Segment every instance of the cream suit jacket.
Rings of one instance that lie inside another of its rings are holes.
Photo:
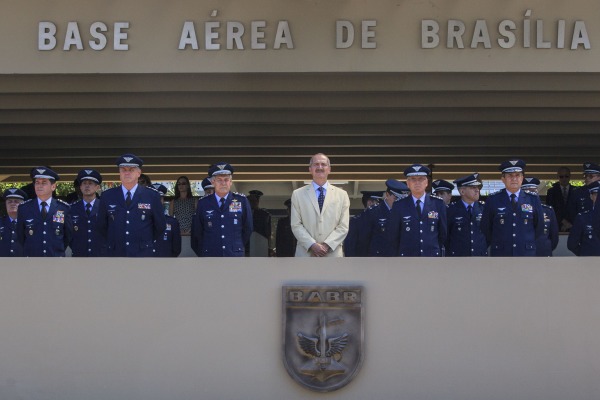
[[[326,193],[322,211],[320,213],[316,193],[311,183],[294,191],[291,198],[292,205],[291,210],[291,228],[297,240],[295,257],[312,256],[308,249],[315,243],[325,243],[333,250],[326,256],[337,257],[343,257],[343,242],[348,232],[349,222],[349,213],[350,201],[347,193],[342,189],[329,184]]]

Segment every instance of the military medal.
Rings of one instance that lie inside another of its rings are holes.
[[[209,221],[207,223],[208,228],[212,228],[212,223],[213,222]]]
[[[410,231],[410,227],[406,227],[406,231]]]
[[[31,230],[33,229],[29,230],[29,235],[32,236],[33,234],[33,230]]]
[[[431,227],[431,232],[434,232],[435,231],[435,227],[433,224]]]
[[[74,226],[74,231],[78,231],[78,226]]]
[[[458,231],[461,231],[463,229],[460,227],[458,227]]]
[[[145,219],[145,214],[142,214],[141,219],[143,222]]]
[[[524,221],[524,225],[525,224],[529,223],[527,221],[529,220],[525,219]]]
[[[60,235],[60,229],[56,229],[56,231],[55,232],[57,236]]]
[[[589,235],[589,239],[592,239],[592,235]]]
[[[504,219],[500,219],[500,224],[504,224]]]

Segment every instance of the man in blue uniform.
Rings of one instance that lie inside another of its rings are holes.
[[[544,235],[538,238],[536,242],[536,255],[539,256],[548,257],[552,256],[552,251],[556,249],[559,241],[558,233],[559,229],[556,215],[552,207],[542,203],[542,209],[544,213]],[[540,183],[539,179],[532,177],[525,177],[521,189],[528,193],[538,196],[538,188]]]
[[[154,246],[156,241],[162,238],[166,225],[164,210],[159,194],[154,190],[138,184],[138,179],[141,174],[142,160],[132,154],[125,154],[117,159],[116,163],[119,168],[121,186],[109,189],[103,193],[98,216],[98,224],[100,231],[106,235],[107,241],[107,255],[111,257],[150,257],[155,256]]]
[[[72,239],[70,245],[73,257],[99,257],[106,256],[107,247],[105,238],[98,228],[98,224],[97,220],[100,207],[101,200],[97,198],[97,193],[100,189],[100,185],[102,181],[102,176],[95,170],[89,168],[79,171],[76,181],[78,183],[82,198],[71,204],[71,213],[73,224],[73,230]]]
[[[452,192],[454,189],[454,185],[448,181],[442,180],[436,180],[432,182],[432,193],[442,199],[446,205],[450,204],[452,197]]]
[[[397,252],[398,224],[391,223],[390,215],[392,209],[399,199],[406,197],[409,193],[407,185],[394,179],[388,179],[386,182],[386,190],[383,194],[383,200],[376,205],[368,209],[364,216],[365,224],[363,229],[365,236],[363,240],[369,257],[393,257],[397,256]]]
[[[29,257],[64,257],[66,248],[70,242],[72,229],[70,207],[67,203],[52,197],[52,193],[56,188],[56,182],[59,178],[58,174],[45,166],[32,169],[31,173],[37,198],[29,200],[19,206],[17,217],[17,240],[23,249],[23,255]]]
[[[412,195],[398,201],[392,209],[393,222],[399,226],[398,237],[398,255],[411,257],[420,256],[442,256],[442,249],[447,237],[447,227],[446,206],[441,198],[425,193],[428,183],[428,177],[431,173],[428,167],[415,163],[404,171],[411,194]]]
[[[214,186],[210,178],[211,177],[207,177],[202,180],[201,185],[203,189],[205,197],[206,196],[207,196],[214,193]]]
[[[26,192],[16,188],[12,188],[5,190],[3,197],[4,197],[7,214],[0,222],[0,257],[18,257],[22,256],[22,249],[17,239],[17,234],[16,230],[17,226],[18,208],[27,198]]]
[[[567,218],[569,222],[574,223],[575,218],[578,214],[592,209],[592,203],[589,196],[589,191],[587,186],[596,181],[600,181],[600,165],[589,162],[583,164],[584,187],[575,188],[573,197],[570,197],[567,206]]]
[[[460,194],[461,199],[450,204],[447,211],[448,225],[448,239],[446,245],[446,256],[460,257],[477,256],[488,256],[487,243],[480,226],[483,213],[484,203],[479,201],[480,191],[482,184],[479,180],[479,173],[474,173],[454,180]]]
[[[209,174],[215,188],[215,193],[211,195],[202,197],[198,202],[194,227],[196,232],[194,236],[199,256],[204,257],[243,257],[245,253],[245,246],[253,232],[252,213],[248,199],[242,194],[231,192],[233,167],[227,163],[221,162],[210,167]]]
[[[368,250],[368,246],[365,241],[366,229],[367,225],[366,216],[367,211],[372,207],[377,205],[383,196],[384,191],[361,191],[362,197],[363,210],[358,214],[351,217],[350,216],[348,234],[345,239],[343,247],[344,249],[344,257],[363,257],[367,256]]]
[[[594,219],[594,215],[600,208],[595,204],[597,199],[598,193],[600,189],[600,181],[596,181],[591,183],[587,186],[592,204],[593,210],[589,210],[578,214],[570,231],[567,244],[569,250],[578,256],[600,256],[600,235],[597,229],[595,229],[596,222]]]
[[[486,237],[487,242],[490,247],[490,256],[536,256],[536,242],[544,233],[544,215],[539,198],[521,190],[524,176],[525,161],[514,159],[502,163],[499,168],[502,173],[502,178],[505,188],[489,196],[485,204],[480,228]]]
[[[169,216],[165,210],[166,228],[162,237],[157,240],[156,245],[156,257],[178,257],[181,252],[181,238],[180,225],[176,218]],[[155,183],[150,186],[160,194],[161,202],[164,206],[164,197],[167,193],[167,188],[161,184]]]

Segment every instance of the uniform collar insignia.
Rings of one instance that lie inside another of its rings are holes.
[[[123,157],[126,162],[130,162],[133,158],[131,157]]]

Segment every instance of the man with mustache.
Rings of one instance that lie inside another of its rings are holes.
[[[349,222],[349,211],[350,203],[348,195],[343,189],[334,186],[327,181],[331,170],[330,160],[325,154],[319,153],[310,158],[309,169],[313,179],[311,184],[295,190],[292,195],[291,222],[292,231],[298,240],[295,257],[343,257],[343,242],[348,232]]]

